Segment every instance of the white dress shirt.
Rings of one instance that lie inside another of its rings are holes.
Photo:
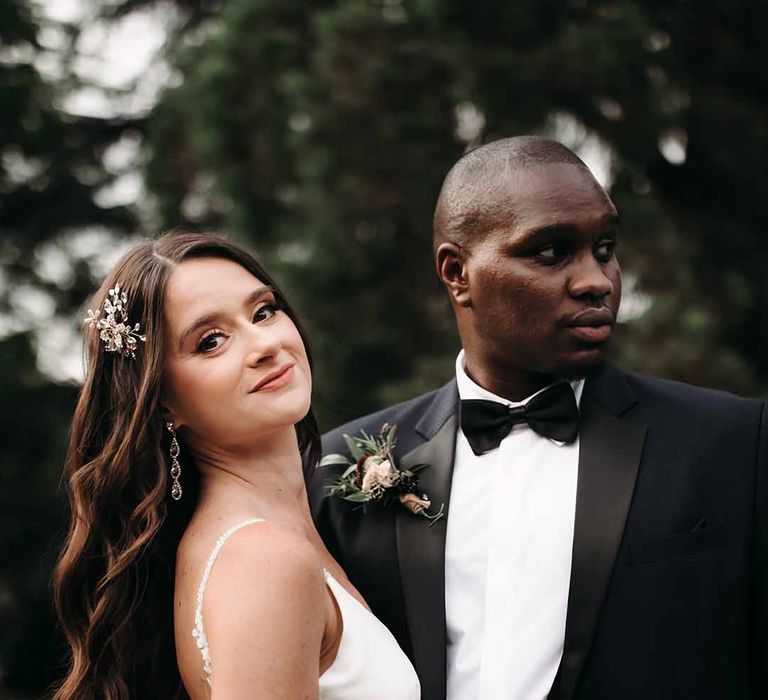
[[[579,441],[568,445],[540,436],[524,424],[515,426],[497,449],[476,457],[460,428],[457,433],[455,459],[447,526],[445,573],[447,634],[447,700],[544,700],[551,687],[562,657],[570,577],[575,513]],[[463,349],[456,360],[456,374],[460,399],[489,399],[511,406],[527,402],[510,402],[483,389],[465,374]],[[584,381],[571,382],[579,403]]]

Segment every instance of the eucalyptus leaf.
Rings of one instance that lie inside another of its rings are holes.
[[[343,437],[347,445],[354,460],[356,461],[366,456],[363,450],[351,436],[345,434]]]
[[[369,501],[367,494],[360,492],[340,496],[345,500],[352,502],[363,503]]]
[[[349,459],[345,456],[337,453],[333,453],[327,455],[322,458],[318,466],[323,467],[341,464],[345,465],[349,464]]]
[[[343,473],[341,477],[343,479],[344,479],[350,476],[356,472],[357,466],[356,464],[351,464]],[[350,480],[353,481],[355,480]]]

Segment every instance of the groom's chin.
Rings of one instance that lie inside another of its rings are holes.
[[[568,381],[575,381],[585,379],[588,375],[597,370],[604,365],[606,361],[605,357],[601,355],[597,358],[579,363],[574,363],[561,368],[558,374],[559,377]]]

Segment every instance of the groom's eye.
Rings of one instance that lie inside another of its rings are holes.
[[[546,264],[555,264],[567,258],[570,253],[570,246],[564,241],[552,241],[538,247],[534,252],[534,256]]]
[[[617,243],[615,239],[602,239],[594,248],[594,255],[597,260],[601,262],[608,262],[614,257],[616,244]]]

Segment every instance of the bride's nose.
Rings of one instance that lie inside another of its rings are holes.
[[[267,328],[251,325],[246,333],[245,341],[247,349],[246,362],[247,366],[256,366],[268,362],[276,357],[281,347],[279,335],[271,328]]]

